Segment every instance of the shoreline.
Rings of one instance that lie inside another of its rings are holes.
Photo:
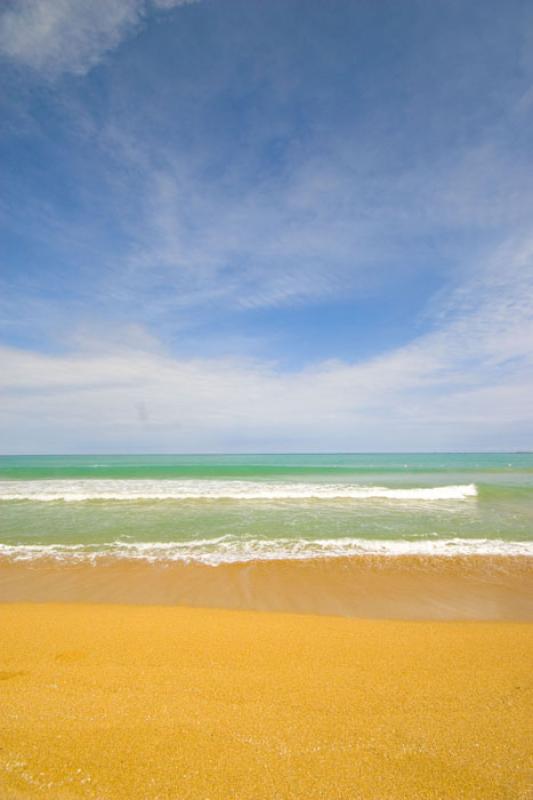
[[[263,560],[213,565],[179,561],[149,561],[108,558],[96,562],[43,559],[20,561],[0,558],[0,602],[49,602],[106,603],[180,606],[302,613],[378,619],[533,621],[533,558],[524,556],[366,556],[359,556],[294,560]]]
[[[49,604],[0,604],[0,688],[3,712],[0,727],[0,793],[5,800],[154,800],[169,797],[187,800],[270,800],[277,796],[293,800],[429,800],[526,800],[530,787],[531,749],[531,690],[530,659],[533,646],[533,626],[521,623],[376,621],[313,616],[164,607],[160,606]]]

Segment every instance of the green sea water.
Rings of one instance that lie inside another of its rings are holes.
[[[533,553],[533,453],[457,453],[449,454],[164,455],[0,456],[0,556],[29,559],[50,555],[60,558],[95,558],[104,554],[118,557],[194,559],[211,563],[259,558],[330,556],[363,552],[422,552],[426,553],[489,552]]]

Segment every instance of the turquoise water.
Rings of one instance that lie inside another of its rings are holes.
[[[468,454],[372,454],[160,456],[0,456],[0,552],[12,558],[39,558],[46,554],[61,558],[95,558],[102,554],[152,559],[163,558],[203,560],[211,563],[254,558],[302,557],[370,552],[510,552],[533,552],[533,454],[528,453]]]

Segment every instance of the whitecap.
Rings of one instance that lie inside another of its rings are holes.
[[[476,484],[405,488],[348,484],[258,481],[216,480],[114,480],[80,479],[71,480],[0,481],[0,501],[71,502],[95,501],[208,500],[262,501],[277,500],[377,500],[418,502],[448,500],[463,501],[477,496]]]
[[[308,540],[300,539],[245,539],[235,536],[227,535],[212,539],[202,539],[178,542],[126,542],[119,540],[97,545],[68,544],[18,544],[14,545],[0,544],[0,557],[19,562],[49,559],[72,563],[121,559],[150,562],[172,562],[199,563],[213,566],[226,563],[242,563],[254,561],[291,560],[368,556],[418,556],[435,557],[478,556],[518,556],[533,557],[533,542],[515,542],[498,539],[469,539],[459,538],[436,540],[371,540],[348,538]]]

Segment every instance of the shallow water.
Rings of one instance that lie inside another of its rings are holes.
[[[59,558],[63,560],[106,557],[196,561],[211,564],[254,560],[308,558],[364,554],[533,554],[533,454],[368,454],[180,456],[33,456],[0,458],[0,555],[14,559]]]

